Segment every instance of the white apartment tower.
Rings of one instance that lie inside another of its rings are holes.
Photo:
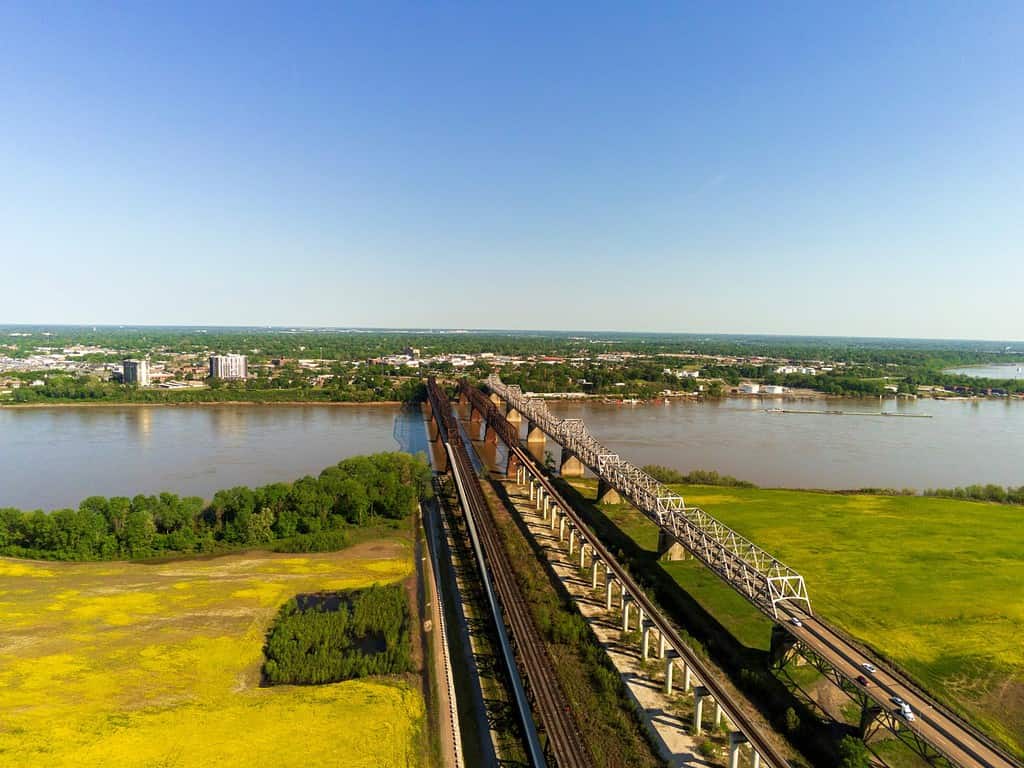
[[[209,374],[211,378],[230,380],[244,380],[247,376],[247,359],[245,355],[237,354],[228,354],[226,355],[211,355],[209,359]]]
[[[123,372],[122,381],[126,384],[132,384],[141,387],[150,386],[150,381],[149,364],[147,360],[124,359],[123,364]]]

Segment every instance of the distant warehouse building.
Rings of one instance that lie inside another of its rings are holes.
[[[784,386],[778,385],[761,385],[760,390],[761,394],[775,395],[779,395],[784,394],[785,390]]]
[[[143,387],[150,385],[150,374],[148,361],[142,360],[127,359],[123,361],[122,376],[123,383]]]
[[[745,394],[755,394],[759,393],[761,386],[757,383],[748,382],[744,382],[740,384],[739,389],[740,393]]]
[[[211,378],[229,380],[244,380],[247,376],[247,359],[245,355],[235,354],[213,355],[209,357],[209,374]]]

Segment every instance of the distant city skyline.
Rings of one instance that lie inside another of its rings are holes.
[[[219,4],[119,7],[11,3],[0,6],[0,168],[0,323],[138,325],[476,328],[511,325],[520,329],[991,340],[1024,339],[1024,56],[1024,6],[1018,3],[797,4],[768,8],[722,4],[631,7],[541,4],[424,6],[386,3],[233,8]]]

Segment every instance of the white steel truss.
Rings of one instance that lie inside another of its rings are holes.
[[[488,388],[518,411],[534,425],[539,427],[594,471],[600,479],[616,490],[695,556],[764,612],[778,620],[778,603],[803,603],[807,613],[811,614],[811,605],[803,576],[698,507],[687,507],[683,498],[645,472],[609,450],[593,437],[581,419],[560,419],[549,412],[545,400],[525,397],[518,385],[505,385],[497,374],[491,374],[487,381]]]

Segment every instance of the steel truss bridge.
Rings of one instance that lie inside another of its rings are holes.
[[[617,491],[736,590],[773,619],[778,619],[779,603],[800,604],[810,616],[811,606],[804,579],[799,573],[699,508],[686,506],[684,498],[603,445],[591,435],[581,419],[562,419],[551,415],[544,400],[526,398],[518,386],[505,384],[493,373],[486,381],[489,389],[594,471],[600,480]]]
[[[581,419],[561,419],[550,413],[544,400],[525,397],[518,386],[504,384],[496,374],[487,378],[487,388],[508,407],[507,416],[515,412],[560,444],[565,451],[591,469],[604,487],[614,489],[658,525],[661,531],[686,549],[777,624],[773,636],[773,651],[779,637],[787,654],[799,653],[862,706],[862,731],[883,726],[932,765],[945,767],[1024,768],[1023,764],[948,707],[933,699],[902,673],[877,658],[845,633],[812,615],[804,577],[704,511],[685,504],[684,499],[595,440]],[[463,379],[461,383],[462,393],[487,420],[489,429],[510,447],[510,476],[522,455],[518,425],[512,424],[493,402]],[[892,703],[895,696],[910,705],[917,716],[913,722],[899,716]],[[860,683],[866,661],[875,667],[867,686]],[[787,620],[799,617],[799,627]]]

